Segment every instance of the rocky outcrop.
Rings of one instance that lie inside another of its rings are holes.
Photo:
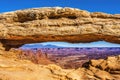
[[[84,64],[83,63],[83,67],[87,67],[85,68],[88,69],[93,72],[95,76],[101,79],[104,77],[109,76],[104,73],[108,72],[107,73],[107,74],[110,73],[113,78],[114,76],[115,80],[119,80],[120,78],[120,54],[119,56],[109,57],[106,59],[92,60],[91,60],[88,62]],[[111,78],[109,79],[111,80]]]
[[[51,64],[45,65],[35,64],[30,61],[29,62],[28,56],[26,61],[26,57],[19,59],[26,54],[21,54],[21,51],[17,50],[4,51],[8,50],[13,47],[18,47],[24,44],[29,43],[33,43],[49,41],[57,41],[78,42],[88,42],[100,40],[103,40],[116,43],[120,43],[120,15],[118,14],[114,15],[103,13],[97,12],[91,13],[86,11],[70,8],[36,8],[34,9],[20,10],[13,12],[11,12],[0,14],[0,76],[0,80],[119,80],[120,78],[120,56],[112,57],[108,57],[107,59],[93,60],[90,61],[84,64],[82,68],[72,69],[63,69],[60,67],[53,64],[44,57],[46,56],[41,54],[36,56],[42,56],[40,63],[41,61],[41,63],[45,61]],[[5,48],[1,47],[2,46],[6,47]]]
[[[89,42],[93,41],[104,40],[109,42],[120,43],[120,16],[119,14],[115,14],[115,15],[98,12],[95,12],[91,13],[87,11],[71,8],[63,8],[57,7],[59,8],[36,8],[32,9],[20,10],[13,12],[9,12],[0,14],[0,39],[1,43],[3,43],[6,50],[8,50],[12,47],[18,47],[24,44],[29,43],[33,43],[49,41],[58,41],[77,42]]]
[[[24,59],[29,60],[36,64],[41,64],[46,65],[55,63],[53,62],[49,59],[47,54],[42,52],[41,50],[36,51],[28,50],[21,50],[20,49],[21,53],[19,52],[17,53],[20,53],[17,58],[21,59],[22,61]],[[17,49],[18,50],[13,49],[13,51],[17,51],[19,50]],[[18,52],[16,52],[14,52],[16,53]],[[10,51],[11,51],[11,50],[10,49]]]
[[[4,51],[0,50],[0,80],[119,80],[120,78],[120,56],[110,57],[104,60],[105,59],[96,60],[92,60],[89,62],[85,64],[84,64],[82,68],[72,69],[63,69],[60,67],[54,64],[45,65],[35,64],[28,60],[22,59],[22,60],[18,58],[20,56],[21,52],[19,51],[10,50],[8,53],[8,51]]]

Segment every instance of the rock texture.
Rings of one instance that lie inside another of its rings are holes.
[[[19,59],[20,55],[21,55],[19,51],[12,50],[8,51],[4,50],[8,50],[13,47],[18,47],[24,44],[29,43],[33,43],[49,41],[57,41],[78,42],[90,42],[92,41],[103,40],[116,43],[120,43],[120,15],[116,14],[117,15],[114,15],[103,13],[98,12],[92,13],[86,11],[70,8],[43,8],[39,9],[37,8],[35,9],[20,10],[13,12],[11,12],[0,14],[0,67],[0,80],[120,80],[120,56],[113,57],[109,57],[105,60],[101,59],[102,60],[92,60],[84,64],[82,68],[74,69],[63,69],[60,67],[53,64],[46,65],[40,65],[35,64],[28,60],[23,59],[23,60]],[[1,46],[5,46],[5,49],[2,47]]]
[[[58,7],[54,8],[36,8],[32,9],[20,10],[13,12],[9,12],[0,14],[0,41],[5,45],[3,46],[8,50],[12,47],[18,47],[24,44],[29,43],[33,43],[49,41],[58,41],[77,42],[89,42],[93,41],[104,40],[109,42],[120,43],[120,16],[119,14],[115,14],[115,15],[98,12],[95,12],[91,13],[87,11],[71,8],[63,8]]]
[[[120,55],[118,56],[113,57],[109,57],[106,59],[92,60],[91,60],[83,65],[83,67],[85,67],[90,70],[95,74],[97,78],[99,78],[103,79],[103,76],[105,80],[105,77],[110,77],[104,73],[109,72],[106,74],[110,73],[112,76],[113,77],[114,77],[115,80],[119,80],[120,78]],[[108,78],[111,80],[113,78]]]
[[[96,60],[92,60],[84,64],[82,68],[74,69],[63,69],[60,67],[54,64],[44,65],[35,64],[28,60],[22,59],[24,60],[18,59],[18,56],[20,56],[20,52],[18,51],[10,50],[9,52],[7,51],[0,50],[0,80],[120,80],[120,56],[110,57],[104,60],[105,59]]]

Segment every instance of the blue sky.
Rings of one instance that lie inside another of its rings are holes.
[[[69,7],[78,8],[83,10],[87,10],[91,12],[96,12],[96,11],[108,13],[112,14],[116,14],[120,13],[120,0],[1,0],[0,3],[0,13],[5,12],[17,10],[22,9],[32,8],[47,7],[57,7],[55,6],[64,7]],[[106,46],[108,47],[115,46],[119,47],[118,46],[120,47],[120,45],[116,44],[109,43],[102,41],[97,41],[99,42],[95,42],[88,44],[72,44],[66,43],[56,42],[50,43],[52,42],[42,43],[45,44],[54,44],[59,45],[74,46],[96,46],[94,47],[100,46],[105,47],[103,46],[107,47]]]
[[[84,43],[73,43],[75,44],[71,43],[69,43],[65,42],[67,43],[61,42],[53,42],[41,43],[44,45],[49,44],[53,44],[58,46],[69,47],[120,47],[120,44],[115,44],[104,41],[95,41],[97,42]]]
[[[50,44],[62,47],[120,47],[120,45],[119,44],[115,44],[103,41],[95,41],[97,42],[83,43],[74,43],[60,42],[47,42],[43,43],[31,44],[25,44],[31,47],[37,47],[40,45],[38,44],[47,45],[52,45]],[[25,47],[27,48],[26,45]]]
[[[4,12],[17,10],[22,9],[30,8],[39,7],[53,7],[57,6],[64,7],[70,7],[77,8],[90,11],[90,12],[94,12],[99,11],[109,13],[115,14],[116,13],[120,13],[120,0],[1,0],[0,3],[0,12]]]

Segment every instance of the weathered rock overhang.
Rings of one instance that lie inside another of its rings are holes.
[[[87,11],[71,8],[35,8],[33,9],[20,10],[13,12],[11,12],[0,14],[0,40],[4,47],[8,50],[13,47],[19,47],[22,45],[29,43],[34,43],[50,41],[62,41],[78,43],[79,42],[91,42],[95,41],[102,40],[115,43],[120,43],[120,15],[118,14],[113,14],[115,15],[98,12],[95,12],[91,13]]]

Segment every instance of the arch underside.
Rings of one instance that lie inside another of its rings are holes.
[[[17,39],[17,36],[13,36],[13,38],[8,40],[9,39],[5,39],[1,40],[1,42],[6,49],[7,50],[9,50],[11,48],[18,48],[23,45],[25,44],[34,43],[46,42],[53,41],[69,42],[72,43],[85,43],[97,41],[105,41],[109,42],[116,43],[120,44],[120,40],[116,37],[107,35],[103,35],[105,36],[99,34],[95,35],[91,34],[87,35],[89,34],[85,35],[73,35],[59,36],[39,36],[32,38],[34,37],[24,37],[26,38],[22,37],[20,38],[18,37]]]
[[[37,8],[35,9],[21,10],[13,12],[0,14],[0,40],[4,47],[8,50],[11,48],[16,48],[21,46],[25,44],[32,43],[36,43],[52,41],[61,41],[74,43],[78,43],[83,42],[83,43],[88,42],[99,41],[103,40],[108,42],[117,43],[119,44],[120,42],[120,15],[116,14],[116,15],[109,14],[97,12],[91,13],[87,11],[75,9],[73,8]]]

